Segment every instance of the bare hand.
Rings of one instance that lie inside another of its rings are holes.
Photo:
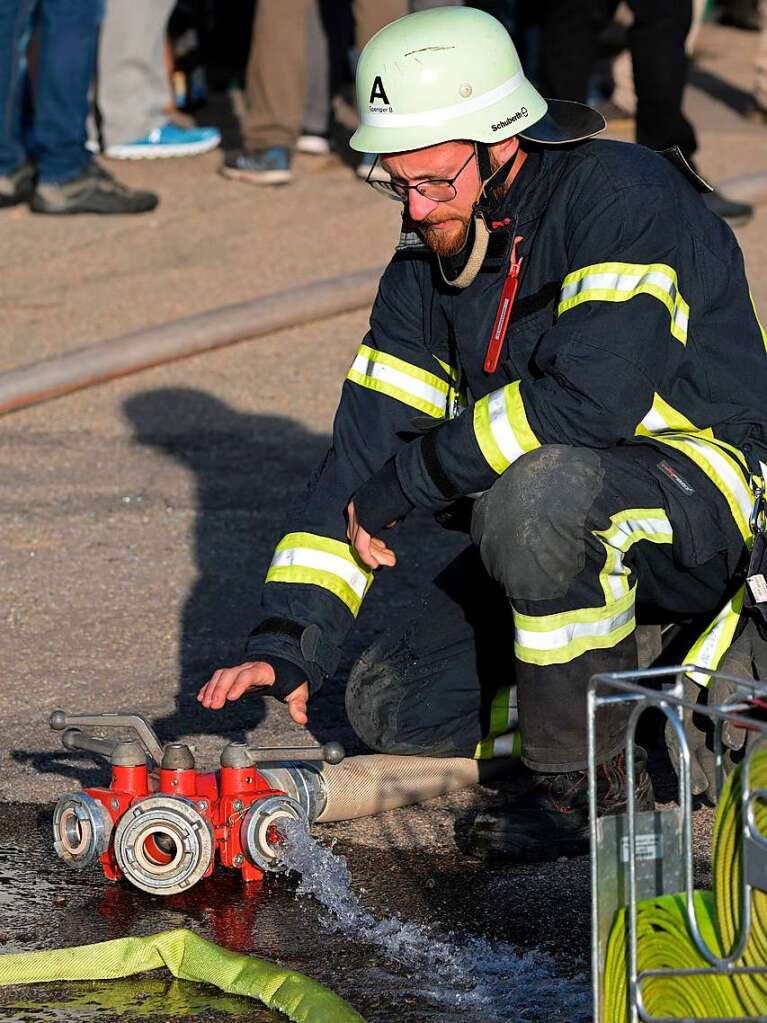
[[[389,567],[394,567],[397,561],[395,553],[387,547],[384,541],[370,535],[358,522],[353,501],[350,501],[347,510],[348,521],[347,536],[352,546],[363,563],[373,569],[384,566]]]
[[[265,662],[246,662],[237,666],[216,670],[210,680],[198,691],[197,698],[205,708],[216,710],[221,709],[227,701],[237,700],[247,691],[253,688],[270,686],[274,684],[275,674],[273,667]],[[308,723],[307,706],[309,695],[308,684],[303,682],[285,698],[289,713],[293,721],[302,726]]]

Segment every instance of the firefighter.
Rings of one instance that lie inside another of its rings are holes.
[[[383,753],[487,757],[521,750],[525,784],[475,820],[466,841],[470,851],[489,857],[531,861],[582,851],[587,842],[586,694],[592,674],[637,667],[636,622],[694,622],[700,633],[688,660],[715,669],[738,632],[744,593],[738,579],[748,559],[754,484],[767,457],[763,403],[767,388],[766,343],[746,283],[742,254],[729,227],[707,209],[700,195],[707,187],[676,152],[659,154],[634,144],[595,139],[605,122],[585,105],[543,99],[525,77],[514,47],[501,23],[477,9],[443,8],[410,15],[383,28],[363,50],[356,75],[360,123],[351,145],[378,156],[389,182],[370,182],[404,205],[402,240],[382,278],[367,333],[348,372],[334,426],[332,447],[311,482],[303,507],[276,548],[263,591],[261,620],[249,638],[246,663],[217,671],[197,696],[213,710],[256,686],[287,702],[293,721],[307,724],[307,700],[337,667],[342,644],[377,570],[397,564],[386,527],[421,508],[443,520],[466,518],[471,543],[429,587],[403,627],[380,636],[352,669],[345,696],[348,717],[362,740]],[[625,710],[615,707],[602,718],[598,742],[600,813],[615,813],[626,808]],[[637,807],[654,806],[645,753],[638,748]],[[702,671],[689,684],[706,684]]]

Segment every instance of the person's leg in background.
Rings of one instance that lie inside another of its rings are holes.
[[[609,14],[607,0],[547,0],[543,6],[542,35],[539,74],[539,87],[546,97],[585,102],[588,94],[588,84],[598,55],[599,37]]]
[[[253,24],[251,47],[246,76],[246,97],[248,110],[243,123],[243,149],[226,153],[222,173],[227,177],[260,185],[286,184],[291,180],[291,156],[300,132],[304,100],[305,67],[304,63],[308,16],[314,0],[291,0],[288,17],[284,0],[259,0]]]
[[[636,94],[634,84],[633,69],[630,49],[626,49],[619,54],[613,64],[614,89],[612,99],[616,106],[633,118],[636,111]],[[690,28],[685,41],[685,49],[689,59],[693,57],[699,34],[704,18],[706,6],[706,0],[692,0],[692,19]]]
[[[301,130],[296,147],[298,151],[314,155],[327,155],[331,149],[328,139],[331,115],[330,76],[330,63],[327,38],[321,15],[320,4],[316,2],[311,5],[308,17],[305,47],[305,82],[304,103]]]
[[[0,207],[15,205],[26,201],[31,197],[34,187],[34,167],[29,158],[24,144],[22,118],[27,72],[27,50],[36,0],[0,0]]]
[[[103,0],[74,0],[65,4],[51,0],[39,0],[37,17],[38,49],[36,84],[34,90],[35,111],[34,130],[39,181],[45,184],[71,181],[81,175],[91,162],[92,157],[86,148],[86,122],[88,110],[88,91],[95,71],[97,39],[103,11]]]
[[[663,0],[627,0],[635,18],[629,34],[637,104],[636,113],[636,141],[657,151],[677,146],[691,164],[698,145],[693,127],[683,113],[682,105],[687,76],[688,59],[686,45],[692,22],[692,0],[675,0],[674,4]],[[754,212],[748,204],[735,202],[715,191],[703,197],[711,210],[735,225],[747,222]]]
[[[359,53],[372,36],[387,24],[404,16],[409,12],[408,0],[352,0],[352,7],[354,16],[356,48]]]
[[[687,59],[685,44],[692,21],[692,0],[675,0],[674,4],[663,0],[628,0],[635,19],[629,30],[629,37],[637,101],[636,120],[637,142],[655,150],[663,150],[677,145],[689,160],[697,150],[697,141],[692,126],[682,112],[682,102],[687,76]]]
[[[113,158],[133,159],[193,155],[211,150],[220,143],[220,133],[214,128],[179,127],[168,119],[169,82],[166,61],[166,39],[167,25],[176,0],[108,0],[99,43],[97,102],[101,119],[101,130],[106,155]]]
[[[36,82],[34,92],[34,145],[38,171],[38,183],[30,205],[35,212],[57,214],[90,213],[138,213],[153,209],[158,202],[154,193],[132,190],[121,185],[96,164],[86,147],[89,90],[95,70],[98,31],[103,11],[103,0],[39,0],[36,25],[38,45]]]
[[[767,120],[767,0],[761,0],[760,9],[761,31],[755,59],[754,72],[753,104],[747,112],[747,117],[757,123],[766,124]]]

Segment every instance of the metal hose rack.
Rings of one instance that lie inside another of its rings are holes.
[[[588,695],[588,736],[592,903],[592,968],[595,1023],[616,1023],[606,1017],[605,968],[608,938],[618,912],[625,907],[627,929],[626,988],[628,1002],[625,1017],[630,1023],[664,1023],[683,1018],[708,1023],[721,1023],[734,1017],[652,1015],[643,1001],[643,984],[650,978],[760,976],[760,988],[767,983],[767,963],[747,966],[739,962],[751,938],[753,892],[767,892],[767,835],[757,827],[756,805],[767,806],[767,789],[751,783],[755,754],[767,752],[767,720],[753,716],[754,707],[767,707],[767,684],[714,672],[705,673],[731,683],[732,695],[725,703],[702,706],[685,700],[683,682],[692,667],[679,666],[594,675]],[[704,940],[695,909],[693,838],[693,804],[690,753],[683,722],[684,709],[711,718],[718,798],[725,782],[723,729],[726,722],[748,729],[751,737],[740,769],[742,865],[739,914],[740,930],[729,952],[720,955]],[[678,805],[671,809],[638,812],[635,806],[635,770],[634,743],[638,721],[644,712],[654,707],[670,721],[679,745]],[[691,968],[640,969],[638,965],[638,907],[640,902],[675,893],[683,900],[686,928],[693,947],[707,965]],[[631,707],[625,731],[628,796],[627,812],[619,816],[597,818],[597,741],[599,708],[622,703]],[[767,997],[762,1014],[737,1017],[743,1019],[767,1021]]]

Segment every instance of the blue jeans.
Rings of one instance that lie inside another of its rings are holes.
[[[98,30],[103,14],[103,0],[0,0],[0,174],[11,173],[28,159],[37,163],[39,180],[43,183],[61,183],[79,177],[92,158],[85,147],[88,94],[95,70]],[[28,88],[27,48],[33,31],[37,33],[37,71],[33,91]],[[34,92],[34,113],[29,102],[30,92]]]

